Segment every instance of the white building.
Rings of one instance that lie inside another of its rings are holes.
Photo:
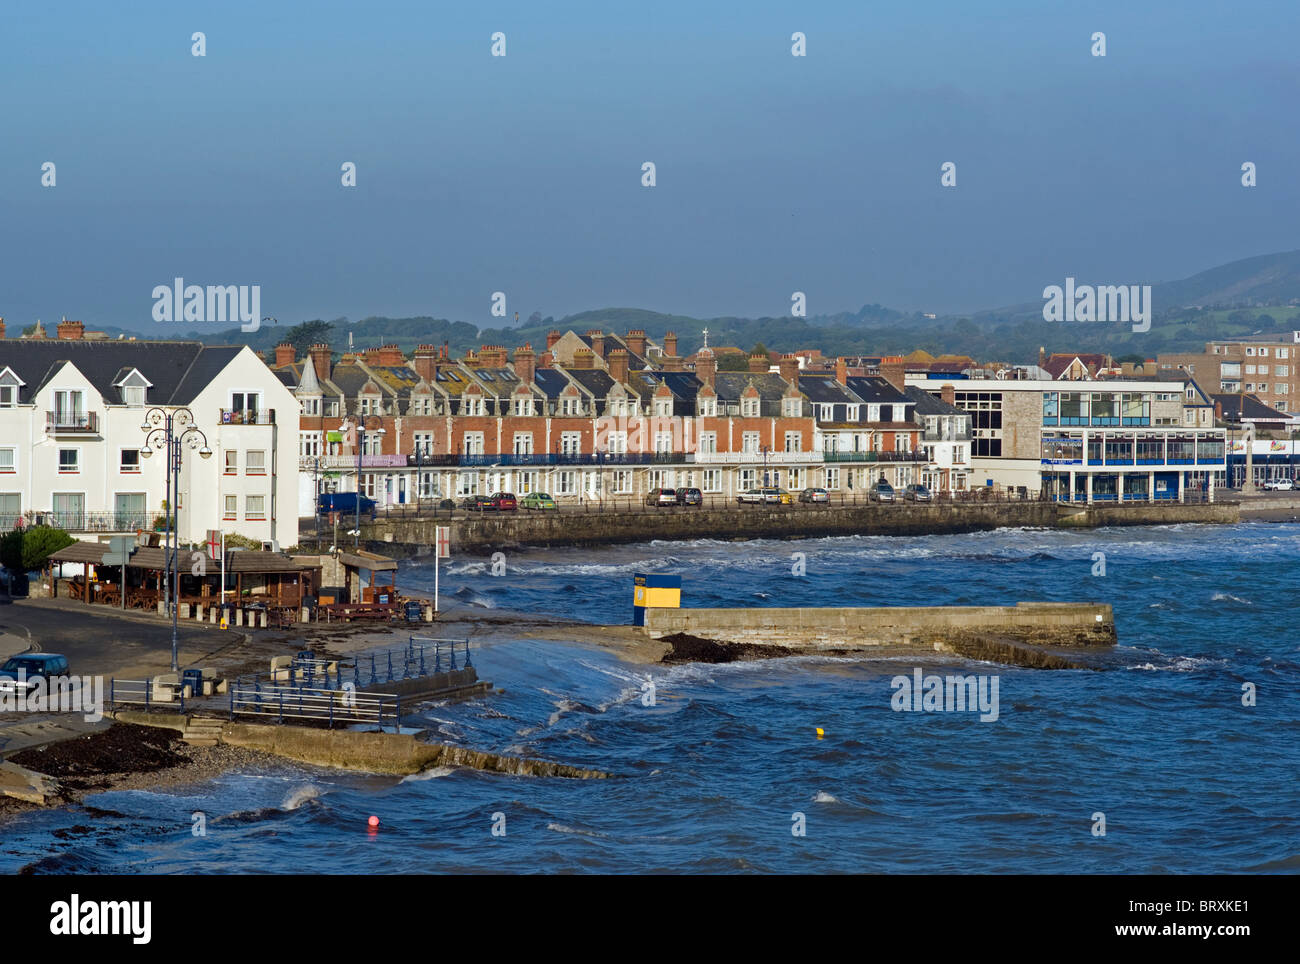
[[[177,503],[181,541],[200,543],[210,528],[284,546],[297,544],[298,402],[256,353],[246,346],[206,346],[196,342],[82,340],[77,323],[64,323],[58,339],[0,339],[0,531],[45,521],[89,539],[153,528],[167,506],[165,453],[142,454],[147,436],[142,427],[151,410],[173,413],[186,407],[193,415],[198,447],[184,445]],[[199,457],[204,440],[211,456]]]

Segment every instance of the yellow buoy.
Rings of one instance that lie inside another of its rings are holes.
[[[819,740],[824,737],[824,730],[820,727],[816,727],[816,735]]]

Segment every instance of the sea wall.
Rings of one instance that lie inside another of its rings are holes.
[[[656,540],[794,538],[852,535],[917,535],[970,532],[1009,527],[1079,527],[1208,523],[1231,524],[1240,520],[1237,503],[1194,504],[1136,503],[1074,507],[1039,501],[982,503],[753,506],[663,509],[656,511],[577,511],[456,514],[453,519],[389,517],[362,525],[361,535],[371,549],[392,556],[408,556],[428,552],[435,538],[435,525],[450,525],[452,551],[489,551],[520,546],[595,546]]]
[[[1117,640],[1113,614],[1109,604],[1024,602],[1008,607],[749,608],[737,609],[691,608],[646,609],[644,632],[657,638],[680,633],[726,642],[781,646],[803,651],[867,649],[888,646],[951,651],[953,640],[983,636],[1038,646],[1063,647],[1108,646]]]

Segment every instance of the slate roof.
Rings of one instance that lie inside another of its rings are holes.
[[[938,415],[963,415],[967,414],[964,410],[945,402],[939,397],[918,386],[910,386],[905,389],[906,397],[916,403],[913,411],[915,416]]]
[[[1229,394],[1216,394],[1211,395],[1217,407],[1221,407],[1222,417],[1229,421],[1239,421],[1244,418],[1256,421],[1286,421],[1290,416],[1285,412],[1272,408],[1253,395]]]
[[[124,370],[138,369],[152,384],[146,396],[148,404],[187,405],[220,374],[241,350],[243,346],[207,346],[198,342],[172,341],[129,341],[0,339],[0,370],[9,367],[24,381],[18,401],[28,403],[68,361],[75,366],[108,403],[121,403],[121,391],[113,384]]]
[[[887,380],[878,376],[851,376],[847,378],[847,387],[864,402],[887,404],[896,404],[905,403],[910,400],[908,396]]]

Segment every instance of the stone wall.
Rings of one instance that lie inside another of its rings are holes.
[[[1232,523],[1240,520],[1236,503],[1178,505],[1138,503],[1077,508],[1036,501],[959,504],[865,504],[841,506],[754,506],[715,508],[667,508],[656,511],[582,511],[458,514],[452,524],[452,552],[483,552],[526,545],[568,546],[622,544],[655,540],[794,538],[846,535],[915,535],[968,532],[1010,527],[1145,525],[1195,522]],[[434,540],[435,525],[449,525],[446,518],[388,518],[361,527],[367,547],[391,556],[426,554]]]
[[[1020,603],[1012,607],[909,607],[841,608],[647,609],[644,632],[657,638],[679,633],[727,642],[782,646],[800,650],[853,649],[890,646],[925,649],[943,645],[955,634],[987,634],[1029,644],[1064,647],[1113,645],[1116,639],[1112,606],[1098,603]]]

